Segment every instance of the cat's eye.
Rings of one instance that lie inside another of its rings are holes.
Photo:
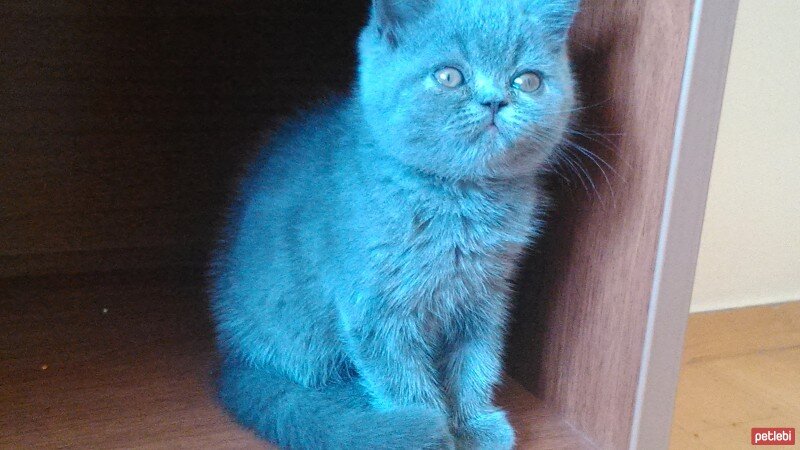
[[[437,71],[434,75],[437,82],[443,86],[450,88],[455,88],[462,85],[464,81],[464,77],[462,73],[457,69],[452,67],[446,67]]]
[[[534,72],[527,72],[520,75],[514,79],[512,83],[513,87],[523,92],[529,93],[537,91],[541,85],[541,79],[540,75]]]

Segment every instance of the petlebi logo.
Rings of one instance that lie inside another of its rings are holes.
[[[751,445],[757,446],[766,445],[784,446],[795,445],[795,439],[796,435],[795,428],[752,428],[751,433]]]

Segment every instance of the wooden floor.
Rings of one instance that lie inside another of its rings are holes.
[[[692,315],[687,334],[670,448],[677,450],[708,449],[750,449],[750,429],[754,427],[800,427],[800,302],[778,305]]]
[[[37,278],[0,281],[0,414],[0,449],[58,448],[181,448],[198,449],[267,448],[249,433],[231,422],[214,400],[214,352],[204,296],[197,276],[142,273],[62,278]],[[520,449],[580,449],[593,447],[518,384],[509,381],[500,394],[500,403],[508,410],[519,436]]]

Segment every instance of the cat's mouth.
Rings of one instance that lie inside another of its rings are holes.
[[[487,121],[485,128],[485,133],[487,133],[493,137],[497,136],[497,135],[501,134],[501,130],[500,125],[497,120],[496,116],[491,116]]]
[[[485,122],[485,124],[476,136],[484,144],[496,150],[503,150],[510,144],[511,140],[509,133],[511,130],[508,129],[506,124],[491,118]]]
[[[497,118],[496,114],[492,113],[491,114],[487,114],[483,120],[482,119],[483,124],[483,128],[484,130],[495,129],[497,128]]]
[[[477,139],[485,145],[489,145],[493,147],[504,147],[509,140],[510,139],[508,125],[502,122],[497,115],[488,115],[480,126],[474,129],[473,139]]]

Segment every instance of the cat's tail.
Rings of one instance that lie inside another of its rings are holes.
[[[220,380],[220,396],[223,403],[237,418],[241,424],[254,430],[260,436],[286,449],[332,450],[381,449],[389,450],[414,449],[450,449],[454,448],[444,415],[421,407],[382,412],[373,409],[369,406],[366,393],[357,383],[340,384],[320,390],[304,387],[281,375],[269,370],[257,369],[237,364],[225,364],[222,368]]]

